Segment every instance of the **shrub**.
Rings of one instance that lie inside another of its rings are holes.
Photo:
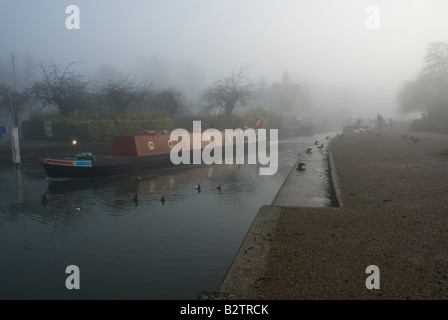
[[[231,129],[240,128],[244,126],[251,127],[255,125],[256,121],[260,119],[264,128],[282,129],[283,125],[281,117],[270,111],[260,108],[256,108],[244,113],[223,114],[214,116],[193,116],[178,118],[173,118],[163,113],[158,114],[158,118],[153,118],[154,114],[147,112],[142,112],[124,113],[119,117],[109,117],[98,110],[86,114],[74,113],[70,118],[60,116],[58,112],[39,113],[35,113],[30,116],[30,120],[23,121],[21,125],[22,135],[25,139],[36,140],[70,141],[73,139],[77,139],[87,142],[101,142],[112,141],[114,136],[119,135],[128,135],[139,134],[146,130],[152,130],[159,131],[166,130],[171,131],[177,128],[181,128],[192,131],[193,121],[200,120],[202,129],[207,129],[211,127],[218,129]],[[51,121],[52,125],[53,137],[50,138],[45,136],[44,121]]]
[[[169,118],[149,120],[132,120],[128,119],[120,120],[74,120],[65,118],[52,121],[53,138],[46,137],[44,127],[43,121],[33,120],[27,120],[23,121],[21,127],[22,135],[25,139],[36,140],[44,140],[67,141],[74,139],[78,139],[87,142],[99,142],[112,141],[114,136],[119,135],[128,135],[139,134],[145,130],[154,130],[158,131],[165,130],[172,130],[176,128],[175,121]]]
[[[414,131],[430,132],[435,133],[439,133],[448,134],[448,129],[447,122],[442,119],[431,119],[427,117],[425,118],[417,119],[412,122],[410,126],[410,129]]]

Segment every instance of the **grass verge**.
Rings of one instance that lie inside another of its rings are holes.
[[[70,147],[71,147],[71,143],[57,141],[39,140],[33,140],[21,139],[19,142],[21,150],[27,150],[47,148]],[[0,151],[7,151],[11,150],[11,141],[2,139],[0,142]],[[95,142],[93,143],[82,143],[82,145],[77,145],[83,147],[87,147],[102,144],[110,144],[113,142],[107,142],[101,143]]]

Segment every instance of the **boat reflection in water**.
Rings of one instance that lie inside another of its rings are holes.
[[[92,195],[97,189],[113,189],[115,205],[123,205],[133,201],[136,205],[142,203],[156,200],[160,201],[163,195],[167,201],[171,201],[177,198],[182,198],[194,192],[200,192],[203,190],[213,190],[215,192],[220,192],[223,184],[232,183],[233,179],[231,172],[239,170],[241,164],[219,164],[205,165],[201,165],[163,166],[159,167],[157,171],[151,170],[136,173],[139,175],[121,175],[112,177],[108,177],[88,179],[54,179],[48,178],[48,188],[46,192],[47,199],[42,198],[42,204],[51,204],[61,200],[75,199],[80,196],[84,197],[88,194]],[[216,181],[216,186],[200,187],[201,182],[213,180]]]

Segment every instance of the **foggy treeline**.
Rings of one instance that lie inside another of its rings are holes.
[[[0,86],[5,87],[15,87],[17,91],[28,92],[31,98],[29,103],[34,111],[46,111],[54,109],[66,117],[75,112],[92,112],[100,110],[107,111],[111,115],[118,114],[128,111],[148,110],[153,111],[162,111],[168,114],[177,114],[187,111],[182,91],[173,87],[157,88],[150,82],[137,81],[130,75],[126,75],[108,65],[102,65],[93,75],[77,71],[76,67],[83,62],[74,61],[64,65],[59,65],[51,59],[44,61],[38,61],[28,56],[23,62],[15,58],[15,82],[13,73],[7,69],[13,69],[11,61],[8,66],[3,60],[0,66]]]
[[[89,73],[82,70],[83,61],[73,61],[64,65],[58,64],[52,59],[38,60],[29,55],[11,56],[10,61],[6,59],[0,60],[0,88],[2,95],[3,115],[9,113],[17,127],[21,117],[28,112],[56,112],[65,117],[78,113],[95,114],[113,118],[122,116],[128,112],[150,111],[156,116],[182,116],[200,114],[230,114],[235,111],[243,111],[254,107],[265,108],[287,118],[296,117],[309,119],[316,122],[331,122],[343,125],[353,100],[357,101],[349,87],[324,87],[317,84],[293,81],[289,73],[284,72],[282,79],[269,83],[263,78],[257,81],[251,79],[250,66],[238,66],[226,74],[218,74],[207,84],[202,80],[202,88],[196,83],[201,83],[194,75],[199,75],[200,71],[190,67],[191,79],[189,89],[179,89],[176,85],[161,87],[160,83],[167,82],[163,71],[167,70],[160,66],[156,77],[145,77],[124,73],[108,64],[101,65],[95,72]],[[418,128],[448,121],[448,46],[446,42],[438,41],[428,43],[421,70],[416,67],[416,78],[407,80],[397,91],[397,108],[402,115],[420,113],[423,118],[413,124]],[[16,113],[6,112],[8,102]],[[325,111],[320,107],[330,104],[334,107]],[[184,74],[178,77],[189,78]]]
[[[428,45],[426,54],[424,58],[424,65],[420,71],[416,70],[416,76],[412,79],[404,83],[399,92],[398,97],[402,113],[406,113],[419,112],[423,116],[412,124],[413,129],[448,133],[448,43],[441,41],[437,42],[432,42]]]
[[[246,111],[256,107],[269,110],[280,115],[311,118],[312,100],[310,93],[303,85],[291,82],[289,74],[285,73],[280,81],[269,84],[263,79],[255,81],[250,78],[250,68],[246,66],[237,66],[229,74],[217,73],[207,87],[185,92],[175,86],[160,87],[158,78],[144,78],[122,72],[107,64],[101,65],[93,74],[79,71],[82,61],[73,61],[64,65],[59,65],[52,59],[41,61],[28,56],[20,58],[11,55],[10,67],[6,61],[0,61],[0,85],[3,96],[14,91],[26,97],[20,106],[16,103],[11,103],[11,108],[22,108],[28,111],[43,113],[54,112],[66,117],[82,114],[89,116],[121,117],[130,112],[152,112],[155,117],[168,116],[178,116],[231,114],[235,111]],[[13,119],[17,127],[19,119]],[[191,82],[196,81],[193,76]]]
[[[316,126],[341,128],[350,119],[374,119],[380,113],[384,118],[409,123],[417,118],[415,130],[443,118],[446,108],[446,46],[448,27],[446,16],[448,2],[436,0],[353,1],[245,0],[184,1],[180,0],[116,1],[106,3],[84,0],[77,1],[78,14],[67,10],[69,3],[62,1],[44,1],[6,0],[1,2],[0,19],[1,40],[0,53],[0,82],[4,98],[3,106],[28,106],[13,114],[4,110],[2,120],[20,117],[24,119],[32,112],[54,112],[66,117],[71,114],[114,118],[121,117],[126,113],[148,112],[154,117],[171,117],[237,114],[255,108],[263,108],[283,118],[287,127],[296,121],[311,122]],[[15,82],[12,64],[12,54],[15,59]]]

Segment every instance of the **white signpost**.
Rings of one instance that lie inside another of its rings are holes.
[[[12,127],[11,132],[11,143],[12,149],[13,163],[16,165],[20,165],[21,163],[20,153],[19,136],[19,128],[17,127]]]

